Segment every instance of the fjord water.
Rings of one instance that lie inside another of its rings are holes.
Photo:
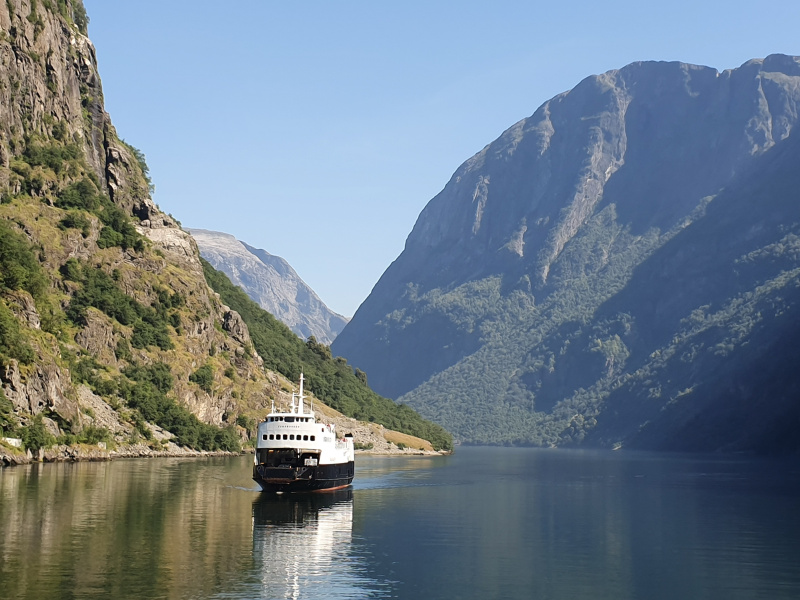
[[[7,598],[429,598],[434,599],[515,598],[800,598],[800,467],[796,461],[635,453],[462,447],[451,457],[358,457],[353,489],[298,497],[259,494],[250,480],[250,457],[191,459],[120,460],[109,463],[50,464],[0,469],[0,597]]]

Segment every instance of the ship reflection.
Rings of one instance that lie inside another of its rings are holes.
[[[260,581],[261,596],[267,598],[367,598],[383,587],[365,575],[365,561],[354,556],[352,545],[353,511],[353,493],[351,488],[334,492],[312,494],[275,496],[263,494],[253,504],[253,554]]]
[[[319,521],[320,511],[329,511],[335,508],[334,513],[342,515],[349,515],[349,530],[352,531],[353,488],[327,492],[300,494],[288,494],[278,495],[262,493],[253,504],[253,512],[254,528],[276,525],[294,524],[301,525],[314,523]],[[328,517],[324,516],[322,521],[326,521]]]

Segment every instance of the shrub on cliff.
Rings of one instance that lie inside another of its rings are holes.
[[[35,359],[35,354],[21,333],[21,329],[19,321],[9,309],[5,306],[4,302],[0,300],[0,365],[4,364],[7,359],[15,359],[24,364],[29,364]]]
[[[89,17],[86,12],[82,0],[73,0],[72,6],[73,8],[73,20],[79,31],[85,35],[88,34]]]
[[[172,389],[174,382],[174,378],[168,365],[162,362],[158,362],[151,365],[130,365],[123,370],[123,374],[135,381],[152,383],[159,392],[166,394]]]
[[[214,380],[214,376],[213,371],[210,365],[207,364],[202,366],[189,376],[190,381],[197,384],[203,390],[210,394],[212,389],[212,385]]]
[[[95,186],[89,178],[84,178],[63,189],[55,203],[55,206],[66,209],[80,209],[92,212],[96,210],[102,206],[102,199]]]
[[[22,159],[31,166],[43,166],[49,168],[56,174],[60,174],[65,168],[65,163],[73,163],[79,160],[81,152],[76,144],[44,143],[32,138],[27,145],[23,154]]]
[[[10,436],[16,433],[17,423],[14,417],[14,408],[12,403],[5,395],[1,387],[0,390],[0,433],[4,436]]]
[[[62,218],[58,225],[62,229],[69,229],[71,228],[80,230],[84,238],[88,237],[91,230],[91,223],[84,213],[74,210],[70,210],[65,217]]]
[[[48,283],[46,278],[41,269],[37,255],[26,237],[14,229],[8,221],[0,219],[0,289],[13,290],[25,289],[35,298],[39,298],[46,288]]]
[[[144,249],[144,241],[142,237],[135,229],[129,217],[107,197],[99,192],[93,181],[88,176],[71,184],[61,191],[54,205],[60,208],[76,210],[83,210],[97,215],[104,225],[97,240],[98,247],[105,248],[118,246],[127,249],[131,248],[139,252]],[[77,217],[71,216],[73,220]]]
[[[42,415],[38,414],[28,426],[21,428],[21,437],[24,447],[28,450],[35,452],[42,448],[46,448],[55,444],[56,440],[54,436],[48,432],[44,425]]]

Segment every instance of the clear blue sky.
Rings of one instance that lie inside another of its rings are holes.
[[[800,1],[672,1],[536,2],[511,0],[446,2],[407,0],[401,2],[240,0],[232,3],[204,0],[84,0],[90,19],[89,34],[96,47],[107,108],[120,136],[145,153],[156,188],[155,202],[187,226],[227,232],[252,245],[285,258],[331,309],[350,317],[400,251],[420,211],[444,186],[459,165],[551,97],[576,85],[582,78],[641,60],[676,60],[726,69],[772,53],[800,54]]]

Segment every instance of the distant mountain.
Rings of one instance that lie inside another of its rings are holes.
[[[187,229],[196,240],[201,254],[214,268],[225,273],[231,281],[245,290],[254,301],[285,324],[304,340],[311,336],[321,343],[330,345],[349,320],[330,310],[316,294],[298,275],[286,260],[262,250],[254,248],[226,233],[196,229]]]
[[[800,419],[800,377],[796,375],[800,288],[800,142],[792,135],[800,110],[800,58],[774,55],[725,71],[680,63],[642,62],[586,79],[572,90],[556,96],[465,163],[422,212],[399,258],[389,267],[332,348],[367,373],[374,390],[411,405],[468,443],[562,445],[587,443],[668,449],[788,451],[800,448],[789,424]]]

